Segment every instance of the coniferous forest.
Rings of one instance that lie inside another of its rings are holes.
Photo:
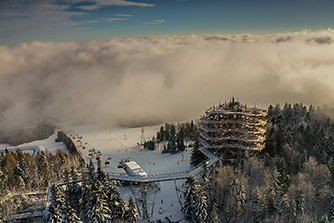
[[[245,162],[242,169],[227,165],[213,169],[209,168],[197,179],[190,178],[186,180],[182,211],[189,222],[329,222],[334,221],[334,186],[333,182],[334,166],[334,121],[324,114],[321,109],[316,109],[312,106],[307,107],[297,103],[292,105],[286,103],[282,108],[279,104],[268,107],[268,117],[266,145],[262,151]],[[101,162],[99,162],[96,170],[92,163],[84,164],[79,154],[72,154],[59,151],[54,155],[47,151],[39,151],[35,157],[30,154],[19,151],[0,154],[0,187],[1,201],[0,206],[2,218],[14,213],[27,206],[25,199],[15,200],[7,199],[9,194],[13,194],[23,191],[43,190],[48,187],[51,183],[51,197],[47,222],[138,222],[138,215],[132,198],[127,204],[121,197],[118,188],[104,173]],[[163,152],[176,153],[184,151],[187,146],[192,147],[191,165],[195,166],[202,162],[205,158],[199,150],[200,144],[198,123],[189,122],[176,125],[170,124],[161,127],[156,137],[149,141],[154,144],[166,142]],[[62,184],[52,184],[56,181],[62,181]]]
[[[17,196],[23,193],[28,193],[31,191],[42,191],[46,190],[51,182],[62,181],[74,174],[81,174],[85,166],[80,154],[76,153],[71,154],[60,150],[54,155],[46,149],[38,151],[36,156],[17,149],[17,152],[6,152],[0,155],[0,194],[1,198],[0,207],[0,219],[5,218],[16,213],[33,208],[31,204],[35,203],[26,196]]]
[[[71,176],[71,180],[67,179],[64,184],[58,185],[54,184],[51,188],[52,197],[48,215],[46,221],[54,223],[59,222],[124,222],[135,223],[139,222],[138,215],[133,199],[130,197],[128,205],[122,198],[118,188],[114,183],[114,181],[108,178],[103,169],[101,160],[98,160],[97,169],[96,171],[92,161],[88,164],[81,180],[77,180],[80,178],[75,174]]]
[[[189,221],[194,222],[329,222],[334,220],[333,166],[334,152],[334,122],[319,109],[316,110],[313,106],[307,107],[297,103],[293,105],[286,103],[282,109],[279,104],[268,107],[268,119],[266,145],[262,152],[250,158],[244,165],[243,170],[239,170],[229,166],[223,166],[212,171],[212,175],[207,172],[198,182],[191,179],[187,180],[187,191],[185,195],[185,205],[183,211]],[[192,160],[197,157],[194,148]]]

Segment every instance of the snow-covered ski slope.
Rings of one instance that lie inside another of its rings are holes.
[[[107,172],[119,173],[121,174],[125,173],[122,168],[118,168],[119,162],[123,159],[127,159],[135,161],[143,168],[146,173],[151,174],[156,174],[177,172],[189,170],[190,166],[189,160],[190,156],[190,150],[183,152],[184,158],[182,162],[182,154],[163,154],[161,153],[163,146],[159,149],[155,151],[151,151],[144,149],[137,149],[137,143],[140,143],[141,137],[141,128],[112,128],[100,125],[87,125],[83,126],[68,127],[64,130],[71,132],[74,136],[73,141],[80,145],[78,138],[82,137],[81,142],[82,147],[78,148],[87,163],[92,159],[96,164],[96,158],[98,154],[94,154],[94,152],[88,152],[94,148],[96,153],[101,152],[99,157],[101,158]],[[150,126],[148,127],[144,127],[145,137],[147,140],[155,136],[160,127],[161,126]],[[105,165],[106,160],[111,164]],[[90,153],[94,156],[88,156]]]
[[[162,157],[165,160],[170,160],[172,164],[174,159],[178,157],[177,155],[161,154],[160,151],[150,151],[143,150],[138,147],[138,142],[133,142],[138,139],[138,134],[142,130],[137,128],[131,131],[123,129],[114,130],[114,135],[112,130],[106,131],[105,129],[101,130],[103,136],[98,142],[95,141],[97,136],[96,135],[91,139],[87,139],[92,143],[85,142],[87,132],[80,133],[76,133],[77,130],[72,130],[70,136],[76,145],[86,158],[94,160],[101,159],[105,161],[105,165],[106,171],[112,179],[134,182],[159,182],[184,179],[190,177],[194,177],[203,171],[203,165],[190,170],[181,168],[186,166],[179,163],[187,163],[189,168],[189,159],[185,159],[183,154],[181,155],[182,159],[176,160],[176,164],[177,171],[175,171],[175,167],[168,172],[169,169],[175,165],[167,165],[166,165],[163,171],[156,174],[156,166],[162,166]],[[145,176],[135,175],[129,175],[123,172],[113,171],[118,163],[117,164],[118,159],[125,159],[134,160],[135,162],[139,161],[139,165],[148,165]],[[209,159],[206,164],[209,167],[219,160],[207,150],[203,148],[202,151]],[[109,142],[112,142],[121,147],[118,151],[112,148],[113,144]],[[150,134],[154,134],[153,130],[157,131],[156,127],[147,127],[152,131],[149,131]],[[106,148],[102,141],[112,144]],[[160,157],[155,157],[153,161],[147,158],[158,155]],[[116,162],[112,162],[112,157],[118,154],[116,157]],[[95,129],[93,134],[96,134],[99,130]],[[141,156],[142,152],[145,152],[145,156]],[[98,145],[102,149],[97,148]],[[186,152],[189,157],[189,152]],[[119,135],[121,130],[121,137]],[[155,170],[153,173],[151,169]]]
[[[203,164],[202,164],[190,170],[182,171],[167,173],[163,173],[151,174],[144,176],[132,176],[125,174],[110,172],[108,172],[110,177],[113,179],[134,182],[138,182],[142,183],[147,182],[160,182],[165,181],[178,180],[185,179],[191,177],[195,177],[202,172],[203,172],[204,168]],[[206,166],[209,167],[215,163],[218,162],[218,158],[211,153],[206,149],[202,147],[201,151],[210,159],[206,162]]]
[[[155,220],[160,219],[164,222],[166,215],[170,218],[182,216],[179,200],[182,199],[182,193],[177,193],[175,186],[182,188],[186,177],[195,176],[202,172],[204,167],[201,166],[191,169],[190,162],[190,148],[182,154],[161,154],[163,147],[156,151],[150,151],[143,149],[139,149],[137,146],[141,139],[141,128],[123,129],[125,128],[109,128],[97,125],[90,125],[88,126],[71,127],[72,139],[79,146],[79,150],[87,162],[91,159],[97,162],[96,157],[100,157],[104,163],[111,162],[104,168],[113,179],[136,182],[159,182],[161,189],[154,195],[153,191],[148,193],[153,195],[149,196],[149,201],[154,201],[155,205],[153,211],[151,205],[149,205],[150,220]],[[123,169],[117,167],[122,159],[135,160],[148,175],[144,177],[142,176],[130,176],[125,173]],[[160,128],[159,126],[144,127],[146,140],[152,138]],[[211,166],[219,159],[207,150],[203,148],[201,151],[208,157],[207,166]],[[130,196],[137,198],[130,187],[120,188],[124,200],[128,200]],[[95,157],[88,155],[93,153],[93,147],[95,150]],[[142,219],[141,222],[147,222],[147,219]]]
[[[163,144],[160,149],[153,151],[149,151],[145,149],[141,149],[137,147],[137,143],[140,143],[141,137],[141,128],[113,128],[102,125],[86,125],[84,126],[65,126],[64,130],[72,134],[72,139],[76,145],[82,145],[78,149],[87,163],[91,160],[96,164],[96,154],[95,157],[89,156],[89,150],[95,149],[96,153],[101,152],[99,153],[104,165],[107,160],[110,163],[104,167],[106,172],[125,176],[125,172],[122,168],[118,168],[119,162],[123,159],[135,160],[144,170],[151,177],[151,181],[160,181],[156,178],[164,179],[160,183],[161,189],[157,192],[155,200],[155,206],[153,211],[153,215],[150,215],[150,220],[162,219],[166,216],[175,215],[179,215],[181,208],[179,204],[179,196],[176,192],[174,182],[164,180],[173,180],[178,175],[180,180],[177,181],[177,185],[180,186],[186,181],[183,180],[186,174],[198,174],[203,167],[191,169],[190,162],[190,148],[182,154],[162,154]],[[57,149],[61,149],[67,151],[65,145],[61,142],[55,143],[56,133],[47,139],[32,142],[13,147],[6,144],[0,144],[0,151],[8,148],[10,151],[19,148],[28,152],[36,153],[37,149],[43,149],[47,148],[50,152],[55,153]],[[150,126],[144,128],[146,141],[154,136],[161,126]],[[130,187],[120,188],[123,197],[126,201],[130,196],[134,197]],[[215,161],[215,157],[210,157],[208,165]],[[205,150],[201,151],[208,156],[213,156]],[[149,211],[151,214],[151,206],[149,206]],[[142,221],[147,222],[147,219]]]
[[[87,125],[85,126],[78,126],[64,127],[64,130],[70,132],[76,137],[74,142],[80,144],[77,139],[82,137],[81,142],[85,149],[80,148],[78,149],[82,154],[86,162],[90,162],[89,150],[94,149],[101,152],[101,158],[103,162],[110,161],[110,163],[104,170],[108,172],[118,173],[123,175],[125,173],[123,169],[117,167],[122,159],[128,158],[137,162],[144,170],[147,174],[166,174],[190,170],[190,154],[191,150],[189,149],[183,153],[184,160],[181,154],[162,154],[163,145],[159,150],[151,151],[135,148],[141,139],[141,128],[113,128],[100,125]],[[160,182],[161,189],[156,194],[153,215],[150,216],[150,220],[164,219],[167,216],[173,216],[180,215],[181,209],[178,195],[175,190],[175,186],[173,181]],[[144,128],[146,140],[150,139],[159,130],[160,126],[150,126]],[[130,196],[135,197],[130,187],[120,187],[123,199],[128,200]],[[186,180],[178,180],[176,185],[181,186]],[[151,214],[151,210],[152,206],[149,205],[149,213]],[[140,221],[147,222],[147,218]],[[91,159],[96,163],[96,158]],[[149,198],[153,199],[153,195]],[[149,194],[154,193],[149,191]]]
[[[58,149],[65,151],[67,151],[66,146],[64,143],[60,142],[56,142],[55,143],[56,133],[46,139],[42,140],[37,140],[32,142],[26,143],[16,146],[12,146],[8,144],[0,144],[0,152],[4,152],[6,147],[7,148],[9,152],[13,152],[17,150],[17,148],[21,149],[23,151],[28,152],[34,155],[36,155],[38,150],[42,150],[47,149],[52,153],[55,154]]]

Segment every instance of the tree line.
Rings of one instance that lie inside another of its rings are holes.
[[[35,127],[31,128],[5,128],[1,127],[0,130],[0,143],[6,143],[15,146],[25,143],[32,142],[32,141],[45,139],[54,134],[55,125],[50,122],[44,121],[38,123]]]
[[[74,172],[68,177],[67,177],[65,186],[52,185],[51,190],[51,203],[48,209],[49,213],[46,221],[52,223],[61,222],[75,223],[84,222],[122,222],[135,223],[139,222],[138,215],[134,201],[131,196],[127,205],[122,198],[119,190],[112,180],[108,178],[103,169],[101,160],[98,159],[97,172],[92,161],[86,166],[86,170],[82,181],[78,181],[78,175]]]
[[[69,154],[58,149],[55,155],[54,155],[46,149],[44,150],[38,150],[37,154],[35,157],[31,154],[17,149],[17,151],[9,153],[8,151],[5,153],[0,155],[0,215],[3,217],[13,214],[18,211],[26,209],[26,205],[22,200],[4,199],[4,198],[12,193],[34,191],[43,190],[47,189],[49,183],[62,180],[72,171],[82,172],[84,166],[84,162],[80,154],[76,153]]]
[[[167,123],[163,126],[161,126],[159,130],[156,134],[156,137],[153,137],[150,141],[145,142],[144,147],[150,150],[154,150],[157,144],[167,142],[167,147],[165,144],[162,153],[169,153],[173,154],[185,151],[186,146],[184,142],[189,142],[192,144],[188,144],[189,147],[191,147],[193,142],[199,138],[199,131],[198,124],[196,124],[192,121],[189,122],[179,123],[176,125],[172,123]]]
[[[308,222],[319,222],[324,223],[334,221],[334,211],[333,152],[334,122],[319,109],[316,109],[312,106],[307,107],[299,103],[294,104],[285,104],[282,109],[279,104],[273,106],[269,106],[266,144],[262,152],[252,157],[244,163],[243,170],[238,170],[231,166],[223,166],[204,172],[200,179],[196,181],[189,179],[186,184],[187,189],[184,198],[183,212],[188,220],[192,222]]]

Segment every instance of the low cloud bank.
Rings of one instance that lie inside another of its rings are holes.
[[[0,108],[2,112],[3,125],[12,126],[32,124],[46,117],[55,117],[60,121],[71,120],[84,123],[98,122],[128,125],[132,123],[138,124],[179,120],[187,120],[197,118],[209,106],[222,100],[227,100],[233,96],[240,98],[241,102],[265,108],[270,104],[289,102],[301,102],[318,106],[334,104],[334,30],[329,31],[290,33],[261,36],[242,35],[232,36],[211,35],[201,37],[191,36],[163,36],[140,38],[113,39],[108,41],[70,42],[59,43],[51,42],[39,42],[25,43],[14,47],[0,46]]]

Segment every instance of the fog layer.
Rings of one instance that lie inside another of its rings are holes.
[[[0,105],[6,125],[12,125],[33,123],[47,116],[57,117],[61,122],[70,120],[87,123],[93,122],[117,124],[197,119],[207,107],[235,96],[242,102],[251,106],[266,107],[270,104],[289,102],[299,102],[316,105],[334,105],[334,30],[326,30],[319,32],[306,32],[281,34],[266,36],[252,36],[248,35],[236,36],[162,36],[142,38],[113,39],[108,41],[70,42],[59,43],[51,42],[39,42],[25,43],[14,47],[0,46]]]

